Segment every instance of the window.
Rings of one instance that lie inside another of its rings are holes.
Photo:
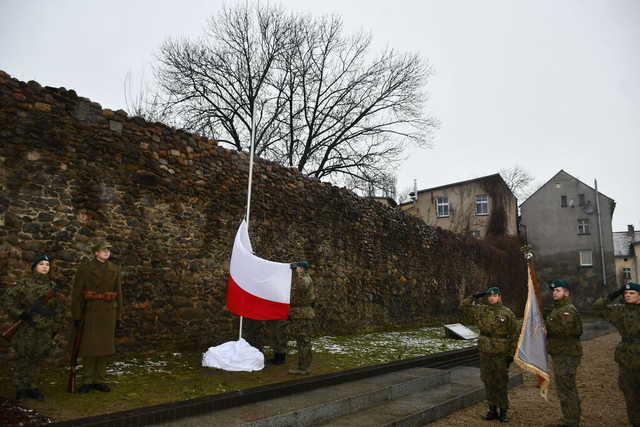
[[[471,231],[471,235],[476,238],[480,238],[480,231]]]
[[[624,267],[623,270],[623,279],[624,283],[627,283],[631,281],[632,280],[631,275],[631,268],[627,267]]]
[[[578,234],[590,234],[590,228],[589,219],[578,219]]]
[[[567,197],[566,195],[562,195],[561,198],[561,207],[567,207]]]
[[[584,194],[580,194],[578,195],[579,201],[579,206],[585,206],[585,196]]]
[[[582,250],[584,251],[579,251],[580,265],[581,266],[592,266],[592,251],[590,250]]]
[[[449,205],[448,198],[446,197],[438,197],[436,202],[437,208],[437,217],[448,217],[449,215]]]
[[[478,215],[488,215],[489,212],[488,207],[488,195],[477,195],[475,199],[475,214]]]

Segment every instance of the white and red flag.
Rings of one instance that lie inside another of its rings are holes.
[[[263,259],[254,255],[249,238],[247,223],[243,220],[236,234],[231,258],[227,294],[227,306],[229,310],[238,315],[256,320],[288,319],[292,275],[290,264],[275,262]]]

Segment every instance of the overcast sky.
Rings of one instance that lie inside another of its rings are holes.
[[[398,173],[399,190],[410,186],[415,178],[420,189],[494,173],[519,164],[542,184],[562,169],[591,185],[597,178],[600,191],[618,203],[613,219],[614,231],[626,230],[627,223],[640,228],[640,0],[482,0],[349,1],[341,0],[291,0],[278,3],[287,8],[316,15],[336,14],[342,17],[348,31],[366,30],[372,34],[376,47],[418,52],[434,67],[435,75],[429,80],[427,114],[440,120],[442,126],[435,132],[432,150],[410,150]],[[123,82],[129,72],[137,83],[142,79],[152,80],[152,68],[160,43],[171,37],[199,38],[202,34],[206,18],[218,12],[223,1],[116,0],[106,1],[88,0],[0,0],[0,69],[19,79],[56,87],[64,86],[111,109],[125,109]]]

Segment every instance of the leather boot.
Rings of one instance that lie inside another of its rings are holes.
[[[29,396],[30,397],[36,400],[40,401],[44,401],[45,399],[44,395],[39,389],[35,388],[36,389],[30,389],[28,390]]]
[[[499,415],[498,417],[499,421],[503,422],[504,423],[508,422],[509,420],[507,413],[507,409],[500,408],[499,411]]]
[[[90,392],[93,388],[92,384],[84,384],[78,388],[78,393],[86,393]]]
[[[286,361],[286,353],[275,353],[273,359],[268,360],[268,363],[279,365],[284,364]]]
[[[18,389],[16,393],[16,400],[22,400],[30,397],[29,390],[27,389]]]
[[[103,392],[110,392],[111,390],[111,389],[107,384],[101,383],[95,383],[93,384],[92,385],[93,389]]]
[[[498,418],[498,414],[497,409],[495,405],[489,405],[489,409],[486,415],[482,416],[482,419],[487,420],[493,420]]]

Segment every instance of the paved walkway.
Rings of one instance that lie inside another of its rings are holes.
[[[623,396],[617,385],[618,368],[613,359],[615,347],[621,338],[616,332],[583,342],[584,357],[578,371],[578,387],[582,402],[582,419],[581,426],[629,426]],[[538,390],[535,386],[536,380],[533,375],[525,374],[525,383],[509,393],[511,405],[510,415],[511,421],[507,426],[554,426],[562,421],[559,403],[553,382],[552,383],[548,402],[541,398]],[[482,421],[479,417],[486,412],[486,404],[480,403],[459,411],[445,418],[429,424],[429,427],[462,426],[505,426],[501,423]]]

